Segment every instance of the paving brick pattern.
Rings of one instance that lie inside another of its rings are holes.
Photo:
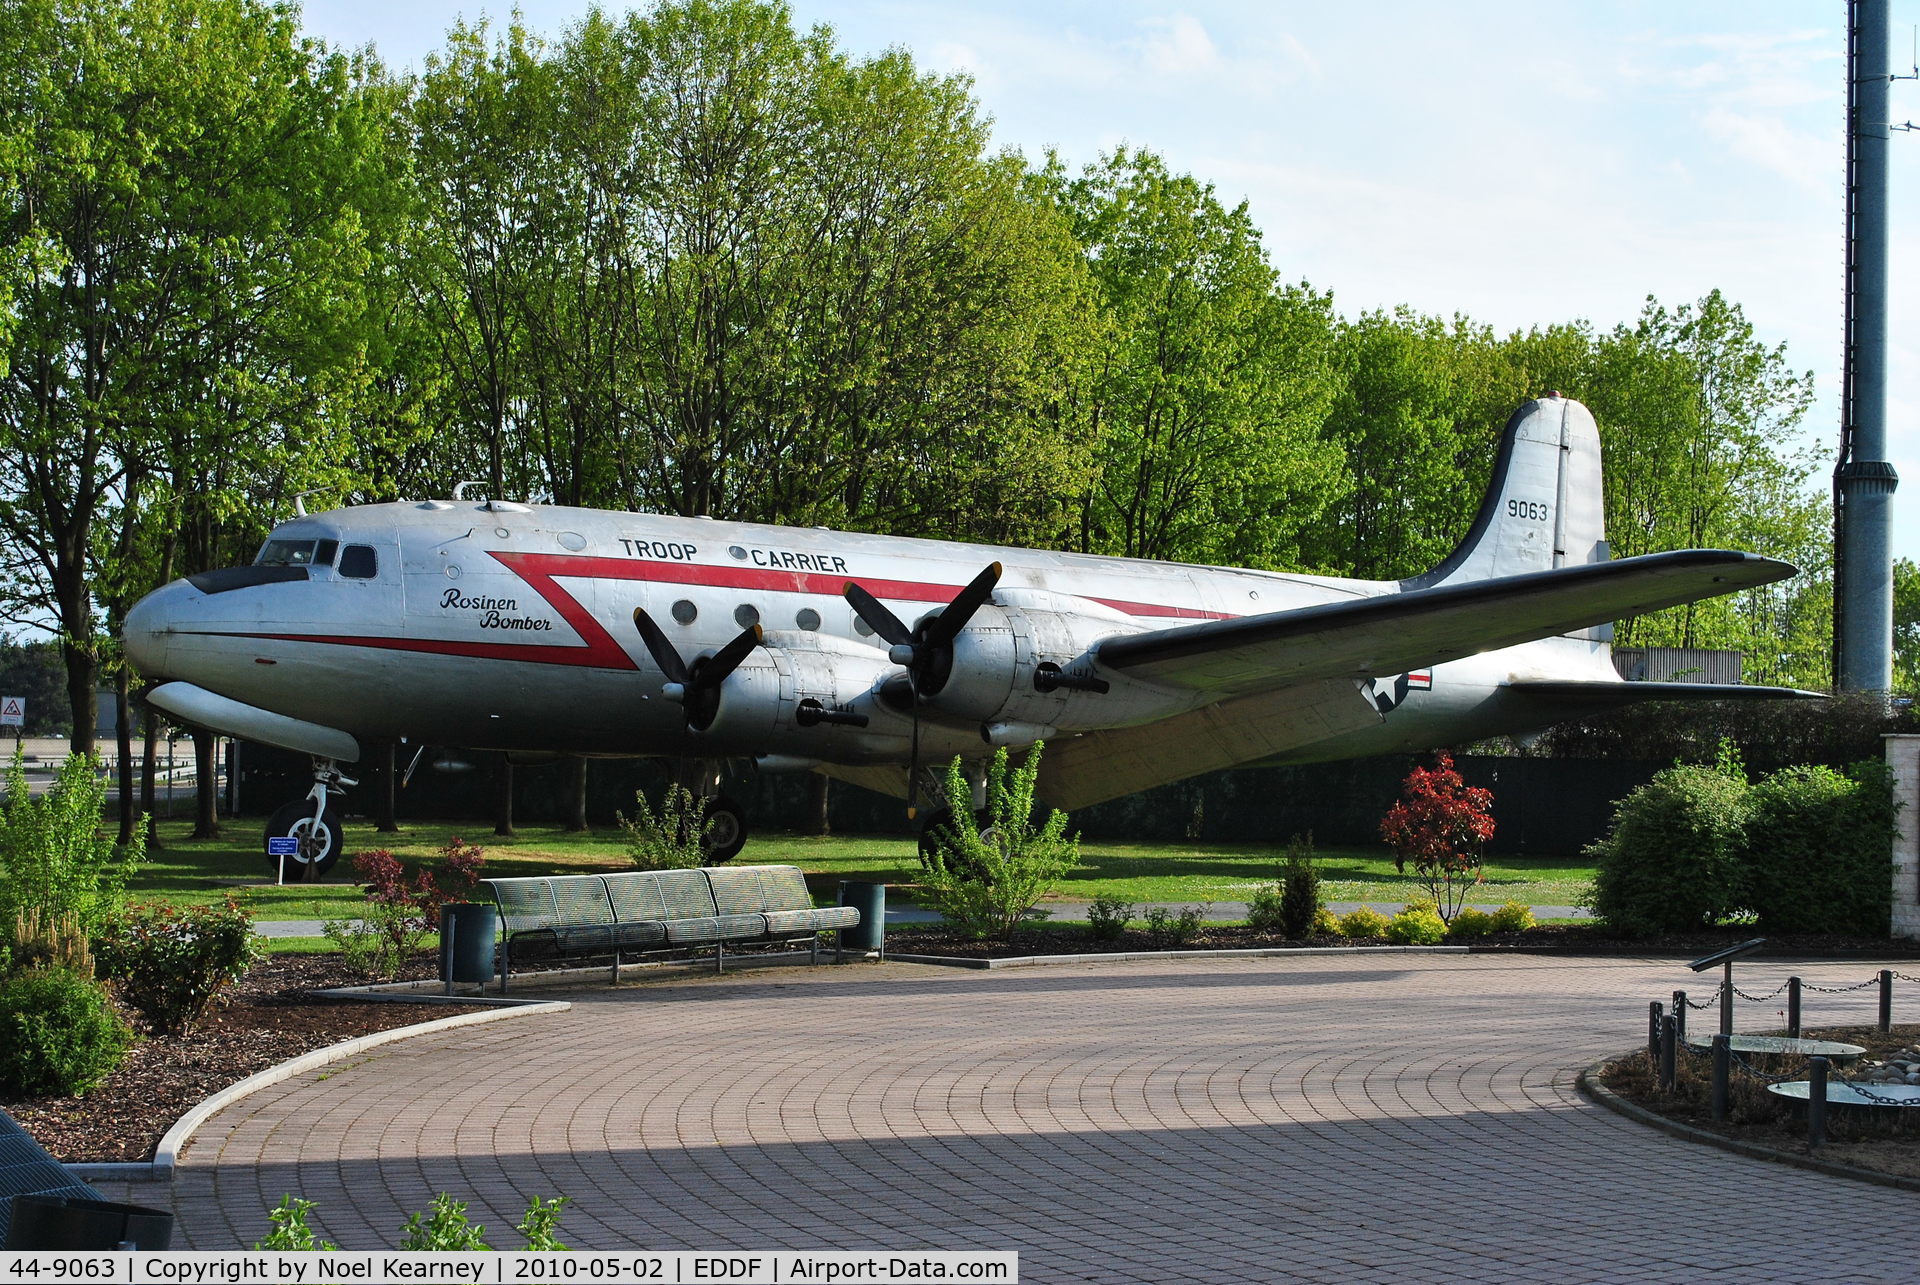
[[[896,964],[749,971],[577,991],[574,1010],[403,1041],[250,1097],[203,1126],[172,1189],[183,1248],[250,1245],[284,1191],[318,1201],[314,1225],[347,1249],[392,1247],[405,1216],[443,1190],[470,1202],[470,1217],[503,1233],[534,1196],[570,1195],[562,1237],[579,1248],[1017,1248],[1026,1281],[1130,1282],[1535,1280],[1660,1281],[1715,1275],[1766,1281],[1888,1282],[1920,1279],[1920,1197],[1739,1157],[1671,1139],[1588,1104],[1573,1088],[1578,1068],[1643,1039],[1647,1001],[1699,980],[1674,961],[1327,955],[958,972]],[[1874,991],[1808,997],[1809,1021],[1871,1020]],[[1797,967],[1812,982],[1857,982],[1878,963]],[[1769,990],[1790,970],[1768,962],[1743,969],[1744,989]],[[1900,1016],[1920,1005],[1920,987],[1905,985]],[[133,1186],[127,1197],[151,1204],[163,1189]],[[1778,1020],[1743,1004],[1742,1026]]]

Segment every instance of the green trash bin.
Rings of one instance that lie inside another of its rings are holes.
[[[880,952],[884,956],[884,940],[887,884],[860,881],[840,881],[839,886],[839,904],[860,910],[861,920],[860,925],[840,930],[840,943],[845,949]]]
[[[455,983],[475,983],[483,985],[493,978],[497,921],[496,907],[489,903],[448,903],[441,907],[440,931],[439,976],[449,987]]]

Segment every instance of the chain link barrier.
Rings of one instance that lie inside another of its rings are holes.
[[[1849,986],[1826,987],[1803,981],[1802,986],[1803,990],[1831,994],[1846,993],[1880,985],[1878,975],[1868,980]]]
[[[1732,988],[1735,995],[1741,999],[1751,1002],[1766,1002],[1786,992],[1789,988],[1790,982],[1784,982],[1772,992],[1766,995],[1750,995],[1740,989],[1737,985]]]
[[[1704,1010],[1717,1007],[1719,1002],[1716,994],[1714,998],[1696,1002],[1689,995],[1684,1000],[1687,1010]]]

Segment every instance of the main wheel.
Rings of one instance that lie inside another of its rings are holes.
[[[729,861],[741,851],[748,837],[748,827],[745,809],[729,796],[717,794],[708,803],[702,845],[708,865],[721,865]]]
[[[343,848],[343,836],[339,812],[329,804],[316,826],[314,819],[312,799],[302,799],[283,806],[273,814],[266,829],[267,839],[290,838],[295,841],[294,852],[284,857],[269,857],[270,868],[278,874],[283,869],[286,882],[315,879],[325,874],[337,861]]]

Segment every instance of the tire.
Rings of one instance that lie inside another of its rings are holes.
[[[715,866],[727,863],[743,849],[749,833],[745,809],[729,796],[719,794],[709,801],[706,814],[706,826],[702,841],[707,866]]]
[[[331,804],[325,809],[317,831],[313,823],[313,802],[307,798],[283,806],[274,813],[265,831],[266,838],[292,837],[298,841],[296,855],[285,858],[285,882],[298,882],[316,879],[326,874],[338,860],[343,848],[343,836],[340,814]],[[269,871],[279,875],[280,860],[268,858]]]

